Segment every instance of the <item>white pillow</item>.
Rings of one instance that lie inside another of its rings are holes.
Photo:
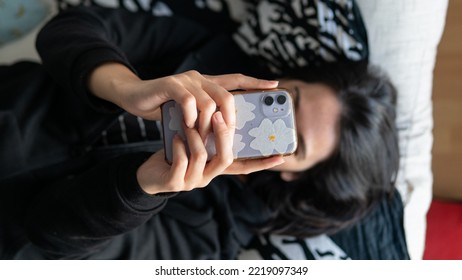
[[[369,38],[371,62],[382,67],[390,76],[398,91],[398,124],[401,153],[401,164],[398,176],[398,189],[402,195],[405,206],[404,223],[409,252],[411,259],[421,259],[424,251],[426,228],[426,216],[432,197],[432,188],[433,178],[431,168],[432,129],[433,125],[431,96],[432,88],[433,72],[438,44],[441,38],[444,27],[448,0],[408,0],[404,1],[384,0],[357,0],[364,19]]]

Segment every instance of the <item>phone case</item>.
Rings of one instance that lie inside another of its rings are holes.
[[[260,91],[251,91],[233,92],[234,96],[236,112],[236,127],[233,146],[234,159],[243,159],[267,157],[273,155],[287,155],[295,152],[297,145],[296,127],[295,123],[294,114],[293,100],[291,96],[286,90],[280,89]],[[177,134],[186,140],[183,128],[183,115],[179,104],[173,101],[169,101],[162,105],[162,126],[166,161],[172,163],[172,147],[173,137]],[[215,153],[215,140],[212,132],[207,138],[206,145],[209,161]]]

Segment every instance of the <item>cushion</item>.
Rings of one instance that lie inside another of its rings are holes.
[[[53,0],[6,0],[0,2],[0,63],[11,63],[22,59],[39,60],[37,52],[35,50],[35,38],[40,28],[51,16],[55,10]]]
[[[412,259],[422,259],[424,250],[426,227],[426,215],[432,199],[432,188],[433,178],[431,168],[432,129],[433,125],[431,96],[432,90],[433,71],[435,63],[437,47],[443,33],[448,0],[435,1],[431,0],[409,0],[396,2],[391,0],[356,0],[362,12],[369,38],[370,56],[370,61],[382,67],[389,75],[398,90],[398,113],[397,123],[399,131],[399,139],[401,151],[401,163],[398,178],[398,189],[401,194],[405,205],[404,222],[409,253]]]
[[[33,0],[21,0],[13,1],[2,1],[0,4],[0,46],[23,36],[33,29],[36,25],[44,19],[48,13],[48,8],[45,2]]]

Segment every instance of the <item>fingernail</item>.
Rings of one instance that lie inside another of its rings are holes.
[[[186,128],[194,128],[195,126],[195,121],[190,121],[188,122],[184,121],[184,123],[183,123]]]
[[[284,157],[280,156],[282,157],[279,157],[279,160],[277,164],[281,164],[285,162],[285,161]]]
[[[218,123],[223,123],[224,121],[221,111],[220,113],[219,111],[215,113],[215,118]]]

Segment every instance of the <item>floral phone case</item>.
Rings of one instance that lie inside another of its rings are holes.
[[[289,93],[283,89],[273,89],[275,90],[255,91],[247,91],[233,92],[234,96],[236,112],[236,127],[233,146],[234,159],[243,159],[267,157],[273,155],[288,155],[294,153],[297,147],[296,124],[295,126],[293,99]],[[183,115],[179,104],[173,101],[169,101],[162,105],[162,127],[166,160],[168,163],[172,163],[172,146],[173,138],[177,133],[186,140],[183,128]],[[209,161],[215,153],[215,140],[212,132],[207,138],[206,145]]]

